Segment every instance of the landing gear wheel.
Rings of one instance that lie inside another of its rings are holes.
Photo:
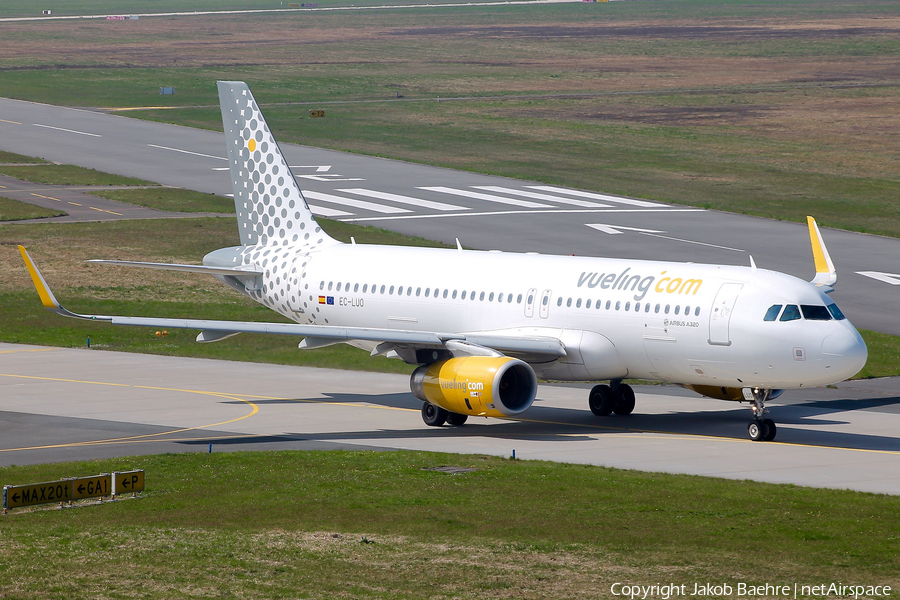
[[[775,437],[777,432],[777,428],[775,422],[770,419],[764,419],[763,422],[765,433],[764,431],[763,441],[772,441]]]
[[[422,418],[426,425],[436,427],[440,427],[447,421],[448,415],[448,411],[428,402],[424,402],[421,410]]]
[[[468,415],[450,412],[448,412],[446,420],[447,424],[454,426],[461,426],[465,424],[468,418]]]
[[[749,436],[752,441],[763,441],[766,431],[764,430],[766,429],[762,421],[755,420],[748,423],[748,432]]]
[[[621,384],[618,388],[619,398],[613,409],[615,414],[623,416],[631,414],[635,406],[635,396],[631,387],[626,384]]]
[[[619,399],[618,397],[608,385],[602,384],[594,387],[591,391],[589,398],[589,406],[592,413],[598,416],[607,416],[611,414]]]

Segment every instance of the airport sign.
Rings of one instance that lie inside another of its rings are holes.
[[[72,480],[72,500],[78,500],[88,498],[107,496],[111,494],[111,476],[107,474],[77,478]]]
[[[135,470],[126,472],[114,472],[112,475],[113,479],[112,486],[112,495],[120,495],[126,493],[131,493],[142,492],[144,489],[144,470]]]
[[[49,503],[69,501],[72,497],[72,480],[60,480],[35,484],[12,486],[3,486],[3,508],[5,509]]]

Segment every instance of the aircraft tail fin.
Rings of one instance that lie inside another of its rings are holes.
[[[246,83],[229,81],[218,81],[218,88],[241,243],[247,245],[287,246],[298,245],[312,249],[319,246],[339,243],[323,232],[311,212],[280,149]]]

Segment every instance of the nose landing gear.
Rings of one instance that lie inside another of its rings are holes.
[[[743,388],[742,392],[744,399],[751,403],[751,409],[753,413],[753,420],[748,425],[748,435],[752,441],[770,441],[775,438],[777,431],[776,425],[772,419],[763,417],[769,412],[765,405],[766,401],[771,398],[771,390],[756,388]]]

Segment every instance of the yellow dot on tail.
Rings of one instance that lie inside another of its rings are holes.
[[[256,143],[254,139],[250,139],[248,143],[248,147],[251,152],[255,151],[256,145]]]

